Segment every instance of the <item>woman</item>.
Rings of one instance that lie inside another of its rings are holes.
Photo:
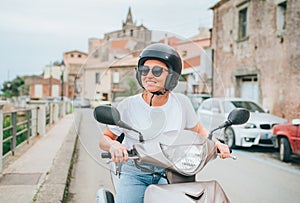
[[[182,68],[182,63],[179,54],[171,47],[167,45],[158,43],[150,45],[143,50],[139,58],[136,77],[140,86],[144,89],[143,93],[129,97],[121,102],[118,106],[122,120],[129,124],[140,131],[149,139],[154,135],[173,130],[179,130],[186,129],[197,132],[202,136],[207,137],[209,132],[199,123],[195,112],[189,99],[185,95],[172,93],[172,90],[176,87]],[[113,162],[123,162],[119,184],[117,188],[116,202],[127,202],[131,203],[136,202],[143,202],[144,193],[148,185],[153,184],[167,184],[166,180],[157,175],[142,171],[136,167],[132,161],[128,161],[128,155],[127,150],[132,149],[133,144],[138,142],[134,133],[128,131],[117,127],[108,126],[101,136],[99,143],[100,148],[111,153]],[[228,158],[230,154],[228,146],[216,141],[217,148],[219,149],[221,158]],[[163,174],[165,170],[152,166],[146,166],[150,169]],[[117,137],[124,132],[125,136],[123,143],[116,141]],[[153,124],[160,127],[153,128]],[[156,116],[154,112],[159,112]]]

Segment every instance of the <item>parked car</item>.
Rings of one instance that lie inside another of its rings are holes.
[[[299,154],[300,156],[300,119],[293,119],[291,123],[275,125],[273,129],[273,135],[272,139],[274,144],[276,148],[279,148],[280,156],[280,160],[286,162],[292,161],[291,160],[291,156],[294,152],[294,154]]]
[[[90,100],[86,98],[81,97],[77,97],[71,102],[73,103],[73,107],[76,108],[89,108],[91,107]]]
[[[202,102],[206,99],[210,98],[210,95],[208,94],[188,94],[187,96],[189,97],[193,106],[195,110],[196,112]]]
[[[92,108],[96,108],[97,106],[104,105],[111,105],[111,102],[107,100],[96,99],[92,99],[94,100],[91,100],[91,106]]]
[[[264,110],[256,103],[252,101],[239,98],[212,98],[204,100],[198,109],[197,114],[199,118],[200,123],[209,130],[211,130],[216,127],[227,118],[228,114],[232,109],[237,108],[247,108],[250,112],[250,117],[247,123],[242,125],[237,125],[226,128],[218,134],[216,133],[218,139],[223,140],[229,147],[234,148],[235,146],[250,147],[254,145],[267,146],[274,147],[273,143],[271,139],[272,135],[272,128],[274,125],[287,122],[287,120],[268,113]]]

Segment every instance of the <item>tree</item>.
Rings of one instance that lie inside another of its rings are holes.
[[[10,98],[14,96],[20,96],[20,92],[24,92],[22,91],[28,89],[25,84],[24,78],[22,77],[17,76],[16,78],[11,81],[7,81],[3,83],[3,86],[1,90],[3,92],[3,96],[6,98]]]

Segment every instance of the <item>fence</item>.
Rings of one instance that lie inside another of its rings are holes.
[[[59,118],[64,117],[67,113],[71,113],[72,110],[70,102],[61,101],[59,102],[33,101],[30,101],[25,108],[9,112],[3,112],[3,107],[5,103],[0,103],[0,143],[2,147],[0,147],[0,176],[2,172],[3,158],[10,154],[14,157],[15,150],[23,144],[29,143],[32,138],[38,135],[42,136],[46,134],[47,127],[58,122]]]

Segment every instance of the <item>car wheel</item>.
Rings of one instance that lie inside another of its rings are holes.
[[[280,160],[285,162],[289,162],[291,159],[291,150],[289,142],[287,138],[286,137],[282,137],[281,139],[280,137]]]
[[[228,127],[224,129],[224,137],[225,145],[226,143],[229,147],[230,148],[235,148],[235,135],[234,130],[230,127]]]

